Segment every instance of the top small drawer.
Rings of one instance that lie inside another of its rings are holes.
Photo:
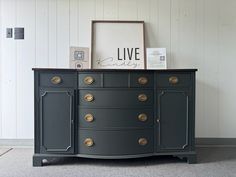
[[[102,78],[101,80],[102,74],[98,73],[79,73],[79,82],[78,80],[79,87],[101,87],[102,85]]]
[[[153,78],[153,73],[141,72],[136,72],[132,73],[131,71],[130,76],[130,83],[131,87],[140,87],[144,88],[142,87],[146,88],[146,87],[148,88],[153,87],[154,77]]]
[[[153,73],[143,72],[128,72],[124,71],[126,72],[115,72],[91,73],[79,73],[79,79],[78,83],[80,88],[90,88],[88,87],[95,88],[101,88],[99,87],[108,88],[118,88],[116,87],[123,88],[130,88],[128,87],[135,88],[148,88],[153,87],[154,79]]]
[[[187,73],[186,74],[184,73],[157,73],[157,86],[160,87],[179,87],[183,86],[181,87],[190,86],[191,84],[191,74]]]
[[[50,73],[46,72],[44,73],[40,73],[40,86],[49,87],[75,87],[76,85],[76,73],[66,73],[56,72]]]

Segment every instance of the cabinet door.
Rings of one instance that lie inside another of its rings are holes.
[[[172,151],[181,150],[187,150],[189,145],[189,109],[189,92],[190,91],[178,89],[180,90],[162,90],[158,92],[158,103],[157,101],[158,106],[157,113],[158,117],[157,122],[157,130],[158,130],[157,134],[158,150],[162,151],[163,150],[174,150]]]
[[[40,135],[40,149],[41,153],[60,153],[69,154],[74,153],[74,104],[74,90],[69,88],[68,89],[54,88],[49,88],[45,89],[41,89],[40,92],[40,131],[39,129]]]

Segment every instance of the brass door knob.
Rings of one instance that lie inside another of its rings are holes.
[[[139,94],[141,95],[138,95],[138,100],[142,102],[143,102],[147,101],[148,97],[147,99],[147,95],[143,94]]]
[[[148,142],[146,138],[140,138],[138,141],[139,145],[142,145],[143,146],[147,144]]]
[[[91,138],[87,138],[84,140],[84,144],[88,147],[90,147],[94,145],[94,143],[92,139]]]
[[[57,76],[55,76],[51,78],[51,83],[57,85],[55,84],[60,84],[62,81],[61,77]]]
[[[94,96],[91,94],[87,94],[84,96],[84,100],[88,102],[92,102],[94,100]]]
[[[178,81],[178,77],[174,76],[170,76],[172,77],[169,77],[169,83],[172,84],[177,84],[179,80]]]
[[[138,78],[138,82],[140,85],[144,85],[148,83],[148,79],[145,77],[140,77]]]
[[[91,122],[95,119],[94,118],[92,114],[86,114],[84,117],[84,118],[87,122]]]
[[[88,76],[84,78],[84,83],[88,85],[91,85],[94,81],[93,77],[89,76]]]
[[[145,122],[146,120],[147,122],[147,115],[143,113],[139,114],[138,117],[139,121]]]

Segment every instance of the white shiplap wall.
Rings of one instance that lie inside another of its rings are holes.
[[[146,24],[146,47],[166,47],[168,52],[168,64],[170,68],[198,68],[197,77],[196,135],[198,137],[236,137],[236,108],[236,91],[236,83],[234,82],[236,59],[236,0],[231,0],[0,0],[1,25],[0,58],[0,106],[0,138],[33,138],[33,76],[32,67],[68,67],[69,46],[90,46],[90,20],[94,19],[115,20],[144,20]],[[5,31],[6,27],[25,27],[25,40],[5,39]]]

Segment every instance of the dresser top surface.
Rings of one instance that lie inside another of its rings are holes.
[[[143,71],[150,72],[148,71],[152,72],[154,71],[157,72],[195,72],[199,69],[192,68],[192,69],[161,69],[157,70],[141,69],[78,69],[62,68],[32,68],[32,70],[37,71],[71,71],[88,72],[107,72],[105,71],[110,72],[129,72],[134,71],[139,72]]]

